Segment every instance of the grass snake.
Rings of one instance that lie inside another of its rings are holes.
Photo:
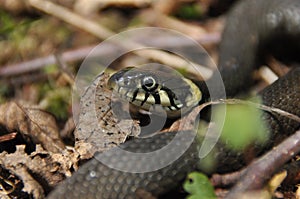
[[[265,60],[261,58],[270,53],[280,60],[298,62],[297,55],[300,51],[300,0],[244,0],[237,4],[228,16],[220,47],[219,69],[225,85],[227,95],[231,96],[239,92],[252,83],[252,71]],[[199,160],[197,144],[195,140],[187,151],[178,159],[170,165],[159,170],[143,173],[126,173],[111,169],[94,158],[85,164],[71,177],[57,187],[54,191],[49,194],[48,198],[147,198],[147,193],[156,196],[161,196],[177,186],[179,182],[183,180],[187,173],[195,169]],[[286,75],[259,93],[266,105],[279,108],[299,116],[300,112],[300,67],[295,67]],[[282,139],[292,133],[300,127],[299,123],[277,115],[265,113],[263,117],[268,123],[272,132],[270,140]],[[137,152],[143,152],[159,148],[173,139],[173,134],[161,134],[147,139],[134,139],[124,144],[124,146]],[[178,101],[168,101],[172,104],[167,104],[169,110],[181,108],[182,104]],[[145,89],[151,90],[158,85],[153,84],[153,79],[144,79],[144,85],[149,86]],[[226,154],[220,154],[221,163],[233,164]],[[172,95],[171,91],[165,89],[163,96]],[[163,100],[153,95],[152,101],[159,102]],[[112,161],[120,161],[122,157],[111,157]],[[123,160],[120,164],[131,164],[130,160]],[[178,132],[192,135],[193,132]],[[148,164],[158,164],[155,162],[148,162]],[[140,97],[136,93],[134,98]],[[197,98],[202,98],[199,93]],[[182,140],[176,140],[180,144]]]

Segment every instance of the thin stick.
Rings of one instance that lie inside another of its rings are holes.
[[[200,112],[202,109],[206,107],[211,105],[224,104],[233,104],[231,105],[237,104],[241,104],[251,106],[258,109],[269,112],[274,113],[276,113],[283,116],[296,121],[300,123],[300,117],[298,116],[283,110],[278,108],[271,107],[261,104],[250,101],[248,101],[237,99],[219,99],[221,100],[211,101],[207,102],[202,104],[197,107],[196,106],[196,111]]]
[[[33,60],[25,61],[19,63],[6,65],[0,67],[0,77],[4,77],[22,74],[27,72],[31,72],[40,69],[49,65],[57,63],[56,53],[48,56],[34,59]],[[105,43],[100,44],[106,46],[102,48],[96,48],[98,44],[86,46],[76,49],[72,49],[61,53],[60,57],[62,62],[71,62],[81,60],[87,57],[93,49],[92,55],[96,56],[100,56],[102,57],[106,55],[110,55],[117,50],[117,46]],[[181,40],[177,38],[175,39],[171,38],[167,40],[162,37],[155,37],[152,42],[156,45],[161,45],[163,49],[163,47],[171,48],[180,46],[183,47],[187,46],[185,40]],[[209,41],[205,40],[198,40],[199,44],[204,43],[211,41],[208,37]],[[138,35],[141,37],[137,40],[144,40],[146,39],[144,35]],[[171,61],[168,59],[164,61],[166,62]],[[176,57],[173,61],[173,62],[177,61]],[[163,56],[161,59],[166,59]],[[191,71],[186,71],[189,72]]]
[[[0,77],[4,77],[8,76],[17,75],[27,72],[31,72],[42,68],[46,66],[51,64],[55,64],[57,60],[54,54],[45,57],[39,58],[37,58],[32,60],[26,61],[20,63],[3,66],[0,69]],[[61,58],[62,60],[66,62],[71,61],[75,61],[80,60],[86,57],[91,51],[96,46],[87,46],[79,49],[71,50],[66,51],[62,53]],[[110,52],[110,49],[107,49],[108,52]],[[106,53],[104,52],[96,52],[99,53]]]
[[[150,0],[96,0],[100,3],[105,4],[121,5],[141,5],[150,4],[154,1]]]
[[[34,7],[50,15],[52,15],[72,25],[81,29],[83,29],[103,40],[115,34],[113,32],[98,24],[86,19],[79,15],[74,13],[71,11],[63,7],[53,3],[51,1],[39,0],[29,0],[29,3]]]
[[[11,140],[16,138],[17,134],[16,132],[14,132],[4,135],[0,136],[0,144],[2,142]]]
[[[243,170],[232,172],[233,173],[219,174],[213,174],[211,178],[210,179],[211,182],[214,187],[228,187],[233,185],[237,183],[237,182],[245,172],[245,169],[241,169]]]
[[[250,164],[247,168],[245,173],[242,178],[232,189],[226,197],[228,199],[238,198],[241,193],[248,191],[262,188],[266,181],[270,179],[272,175],[288,161],[294,156],[300,152],[300,130],[289,137],[284,141],[280,144],[257,160]]]
[[[194,25],[185,23],[185,22],[180,21],[175,18],[170,17],[155,10],[149,9],[148,9],[141,14],[141,19],[145,21],[146,23],[150,24],[157,23],[154,25],[159,25],[157,26],[162,27],[174,29],[181,32],[198,39],[201,38],[202,35],[206,35],[207,33],[208,32],[199,26]]]
[[[272,113],[276,113],[280,115],[284,116],[288,118],[296,121],[300,123],[300,117],[278,108],[271,107],[261,104],[249,101],[242,100],[238,99],[230,99],[222,100],[222,99],[219,101],[228,104],[240,104],[249,105],[259,109],[262,110]]]
[[[271,107],[261,104],[250,101],[248,101],[237,99],[222,99],[215,101],[211,101],[203,104],[199,106],[199,110],[201,110],[207,106],[211,105],[222,104],[241,104],[251,106],[258,109],[273,113],[277,113],[278,114],[289,118],[298,122],[300,122],[300,117],[278,108]]]
[[[74,13],[67,9],[53,3],[49,1],[41,0],[29,0],[29,3],[33,6],[44,12],[54,16],[74,26],[84,30],[94,35],[103,40],[111,36],[115,35],[115,33],[98,24],[86,19],[81,16]],[[173,61],[175,56],[160,50],[153,50],[149,51],[145,51],[143,52],[135,51],[137,55],[155,60],[159,60],[162,63],[170,66],[174,66],[176,68],[184,68],[188,65],[193,65],[199,68],[204,79],[208,79],[212,75],[212,71],[206,67],[195,63],[189,62],[183,59],[179,63],[177,59],[182,59],[178,56],[175,61]],[[127,40],[123,42],[114,43],[126,49],[141,49],[146,47],[135,42]],[[152,51],[157,51],[157,53],[150,52]],[[197,73],[194,74],[197,75]]]
[[[269,112],[274,113],[276,113],[283,116],[296,121],[300,123],[300,118],[296,115],[292,114],[281,109],[276,108],[267,106],[262,104],[252,102],[238,99],[221,99],[219,100],[206,102],[196,107],[186,116],[174,122],[168,130],[162,132],[168,132],[182,130],[189,130],[193,129],[193,124],[187,125],[183,125],[182,129],[179,129],[180,125],[180,124],[184,123],[184,124],[189,122],[190,120],[191,122],[191,118],[196,118],[200,111],[204,109],[205,107],[213,105],[224,104],[241,104],[254,107],[255,108]]]

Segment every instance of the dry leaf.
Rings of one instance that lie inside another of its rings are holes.
[[[300,187],[299,189],[300,186],[298,184],[297,189],[295,195],[296,199],[300,199]]]
[[[41,199],[44,198],[44,191],[40,184],[36,181],[34,179],[27,170],[26,167],[22,166],[23,165],[19,165],[15,168],[14,172],[15,171],[14,173],[22,179],[24,186],[23,191],[31,195],[33,195],[33,197],[37,199]]]
[[[35,143],[41,143],[44,148],[50,151],[54,152],[58,152],[64,149],[64,145],[59,136],[58,128],[56,124],[55,118],[50,114],[46,112],[39,109],[34,108],[26,107],[16,102],[12,101],[13,102],[8,102],[0,105],[0,125],[3,126],[10,132],[18,131],[25,138],[29,138]]]
[[[274,194],[276,190],[281,184],[286,177],[287,175],[287,171],[285,170],[283,171],[279,173],[278,173],[271,178],[268,184],[268,191],[271,193],[269,194]]]
[[[61,153],[53,153],[46,151],[38,144],[35,151],[29,155],[24,151],[26,146],[22,145],[17,145],[17,149],[14,153],[10,153],[4,152],[0,153],[0,165],[11,173],[17,175],[21,179],[24,186],[22,190],[23,191],[34,196],[34,198],[44,198],[44,193],[43,188],[40,186],[46,182],[50,187],[54,187],[60,182],[65,179],[66,176],[71,176],[71,172],[74,170],[77,170],[77,164],[79,160],[79,154],[71,150],[65,150]],[[35,177],[32,176],[33,173]]]
[[[79,121],[76,129],[74,134],[76,139],[75,146],[76,150],[80,153],[83,158],[89,158],[93,156],[96,151],[103,151],[115,146],[117,146],[125,141],[128,136],[136,136],[140,133],[140,128],[137,121],[134,121],[130,119],[121,119],[116,117],[112,110],[111,105],[111,100],[112,92],[106,88],[106,84],[109,76],[106,74],[100,74],[94,81],[92,85],[88,87],[81,99],[80,106],[80,110]]]

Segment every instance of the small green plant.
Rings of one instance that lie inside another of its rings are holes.
[[[197,172],[193,172],[188,175],[186,180],[185,181],[183,186],[185,191],[189,193],[190,195],[186,198],[189,199],[215,199],[217,198],[215,194],[214,189],[209,180],[207,176],[201,173]]]

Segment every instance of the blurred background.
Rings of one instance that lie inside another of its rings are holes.
[[[172,29],[181,32],[194,39],[206,49],[215,60],[217,60],[217,48],[224,22],[224,15],[235,0],[166,0],[162,1],[152,0],[37,0],[20,1],[16,0],[0,0],[0,79],[1,83],[0,90],[0,103],[13,99],[24,100],[52,113],[56,116],[57,120],[64,124],[71,115],[71,88],[73,79],[82,61],[92,48],[110,36],[125,30],[140,27],[152,26]],[[125,56],[122,60],[118,60],[118,65],[132,63],[134,59],[140,59],[139,57]]]

